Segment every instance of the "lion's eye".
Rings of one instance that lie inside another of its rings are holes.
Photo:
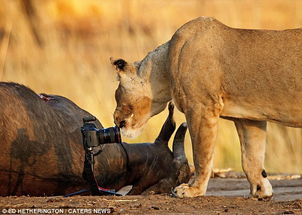
[[[130,104],[128,108],[131,110],[129,111],[133,111],[133,106],[131,105]]]
[[[122,104],[120,109],[121,109],[124,114],[126,115],[130,115],[132,112],[132,108],[131,107],[133,106],[130,105]]]

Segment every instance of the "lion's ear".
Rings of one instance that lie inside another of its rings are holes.
[[[125,60],[121,59],[114,60],[111,56],[110,60],[112,65],[114,65],[117,71],[124,71],[126,66],[127,66],[127,62]]]
[[[140,65],[141,65],[141,61],[137,61],[132,64],[137,68],[135,69],[139,69]]]

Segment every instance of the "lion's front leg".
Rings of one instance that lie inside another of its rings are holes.
[[[252,197],[261,198],[267,198],[272,196],[272,187],[270,183],[267,178],[267,175],[264,169],[265,146],[266,144],[266,121],[255,121],[244,119],[236,119],[234,121],[236,126],[240,141],[241,145],[242,159],[242,166],[245,173],[250,184],[250,189]]]
[[[178,197],[192,197],[201,196],[205,194],[211,173],[213,160],[214,145],[216,137],[217,131],[217,125],[219,116],[217,112],[214,108],[205,107],[202,105],[195,105],[194,108],[187,110],[185,113],[192,142],[194,164],[195,166],[195,174],[193,180],[190,180],[189,184],[183,184],[175,188],[174,192],[175,192]]]

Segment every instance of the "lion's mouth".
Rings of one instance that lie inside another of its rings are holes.
[[[142,132],[149,118],[150,117],[145,117],[140,121],[138,123],[134,117],[134,114],[130,114],[132,115],[128,118],[124,120],[123,125],[124,126],[119,126],[121,131],[122,136],[124,136],[128,138],[135,138],[139,136]],[[133,121],[136,121],[136,123],[133,123]]]
[[[120,129],[121,131],[122,136],[124,136],[128,138],[135,138],[139,136],[142,132],[142,128],[138,128],[134,129],[124,127]]]

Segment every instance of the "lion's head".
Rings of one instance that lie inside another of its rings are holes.
[[[114,123],[121,128],[122,134],[128,137],[137,137],[141,132],[148,119],[164,110],[168,101],[171,100],[170,96],[170,92],[165,83],[167,78],[165,75],[154,75],[153,70],[159,71],[163,71],[163,65],[157,61],[154,65],[154,59],[157,55],[149,53],[145,59],[140,62],[128,63],[122,59],[113,60],[112,58],[110,59],[117,72],[119,84],[115,94],[117,106],[114,113]],[[155,83],[157,84],[150,84]]]
[[[146,122],[151,116],[152,97],[150,88],[145,80],[136,73],[139,67],[139,63],[132,64],[128,63],[122,59],[117,60],[111,60],[117,71],[119,83],[118,87],[115,93],[115,97],[117,105],[114,114],[114,120],[115,124],[121,128],[122,134],[128,137],[135,137],[140,134],[143,126]]]

